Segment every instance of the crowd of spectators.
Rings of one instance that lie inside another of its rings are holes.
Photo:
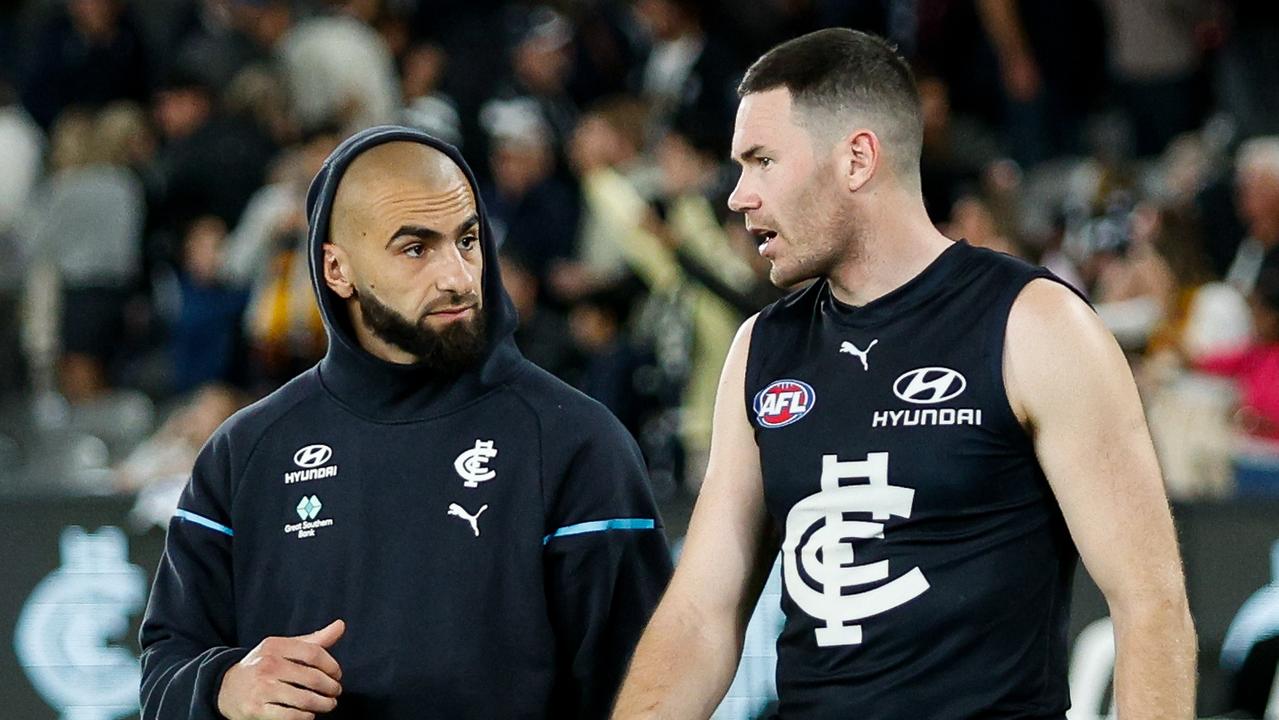
[[[417,126],[460,146],[480,177],[508,289],[520,312],[519,343],[527,356],[609,406],[639,439],[659,493],[696,481],[706,457],[713,400],[723,358],[739,322],[780,294],[726,198],[736,179],[728,156],[739,77],[752,59],[777,42],[820,27],[847,26],[887,35],[915,67],[924,114],[923,186],[930,214],[949,235],[1045,264],[1087,294],[1132,359],[1172,494],[1189,498],[1279,485],[1279,127],[1279,5],[1269,0],[760,0],[563,0],[543,3],[477,0],[30,0],[0,11],[0,345],[0,396],[31,398],[49,423],[49,397],[74,412],[124,392],[143,394],[161,408],[159,430],[116,463],[115,484],[132,488],[181,469],[220,419],[314,363],[326,345],[306,266],[304,197],[307,183],[327,153],[351,131],[385,121]]]

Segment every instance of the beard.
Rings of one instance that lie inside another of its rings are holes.
[[[798,195],[800,199],[795,204],[794,223],[786,223],[788,229],[794,228],[794,235],[782,233],[789,246],[786,253],[770,269],[770,281],[781,289],[793,289],[814,278],[827,277],[841,264],[861,257],[864,241],[864,232],[860,220],[814,181],[808,189]]]
[[[370,292],[356,292],[362,320],[372,333],[380,339],[403,350],[442,375],[455,376],[478,365],[486,350],[486,316],[475,295],[455,295],[449,298],[449,306],[476,304],[475,317],[469,320],[453,321],[439,331],[426,324],[427,311],[414,322],[380,301]]]

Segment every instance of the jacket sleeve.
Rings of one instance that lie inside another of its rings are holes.
[[[216,720],[222,717],[217,711],[216,700],[224,673],[249,651],[235,646],[235,620],[232,590],[232,547],[234,531],[229,516],[230,463],[226,437],[220,431],[203,447],[168,529],[167,539],[140,632],[142,674],[141,699],[143,720]]]
[[[552,717],[606,718],[637,642],[672,573],[672,560],[639,449],[618,421],[600,407],[599,417],[582,422],[592,434],[574,451],[551,502],[544,551],[549,610],[556,635],[557,655],[557,679]]]

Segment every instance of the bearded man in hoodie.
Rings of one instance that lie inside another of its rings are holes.
[[[592,718],[606,715],[631,651],[670,574],[670,557],[637,447],[608,411],[525,360],[512,342],[516,316],[500,280],[496,253],[472,173],[455,149],[416,130],[387,126],[363,131],[335,149],[307,194],[312,276],[330,340],[325,359],[276,392],[231,418],[204,446],[172,523],[142,629],[142,716],[149,719],[364,718]]]

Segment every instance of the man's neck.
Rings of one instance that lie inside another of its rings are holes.
[[[911,192],[887,193],[875,203],[875,209],[867,219],[856,252],[838,265],[828,275],[834,295],[839,301],[855,306],[862,306],[897,289],[919,274],[953,243],[932,224],[920,198]]]

